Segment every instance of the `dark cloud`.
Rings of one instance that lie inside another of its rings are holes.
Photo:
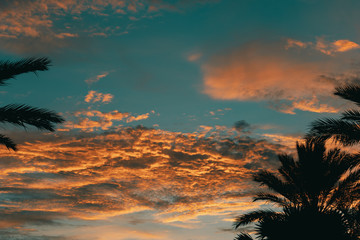
[[[235,122],[234,127],[238,132],[249,133],[251,132],[252,128],[252,127],[249,123],[244,120],[240,120],[240,121]]]

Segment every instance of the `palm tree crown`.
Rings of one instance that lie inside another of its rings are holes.
[[[277,174],[264,170],[254,175],[254,180],[269,188],[272,192],[261,192],[254,197],[254,201],[263,200],[274,203],[283,209],[280,213],[272,210],[258,210],[243,215],[237,218],[234,224],[235,229],[253,222],[257,222],[256,231],[260,239],[313,239],[303,235],[315,229],[312,225],[316,226],[322,239],[357,239],[352,237],[355,233],[355,227],[359,228],[359,224],[353,221],[354,217],[358,213],[360,194],[359,188],[360,170],[355,167],[357,163],[357,155],[349,154],[336,149],[326,151],[324,140],[319,138],[308,138],[304,144],[297,143],[297,149],[298,161],[294,160],[292,156],[283,154],[278,156],[281,164]],[[241,234],[235,239],[240,240],[251,239],[250,235]],[[291,236],[291,232],[297,232],[298,238]],[[332,226],[329,231],[325,233],[330,226]],[[301,228],[307,228],[305,232]],[[326,233],[331,235],[325,237]]]
[[[28,125],[34,126],[40,130],[55,131],[55,124],[64,122],[63,118],[53,111],[41,108],[32,107],[25,104],[9,104],[0,108],[0,123],[10,123],[14,125],[25,127]],[[47,58],[26,58],[19,61],[11,62],[13,61],[0,61],[0,86],[5,86],[8,80],[20,74],[30,72],[37,73],[37,71],[46,71],[50,65],[51,61]],[[17,150],[16,144],[8,137],[0,133],[0,144],[5,145],[9,149]]]

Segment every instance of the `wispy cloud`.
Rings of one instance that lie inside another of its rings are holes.
[[[198,60],[202,57],[202,53],[191,53],[193,54],[189,54],[187,57],[187,59],[189,62],[193,62]]]
[[[86,79],[85,82],[89,85],[90,85],[99,81],[99,80],[108,76],[110,72],[104,72],[100,74],[90,78]]]

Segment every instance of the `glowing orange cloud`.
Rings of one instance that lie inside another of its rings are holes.
[[[108,130],[112,127],[114,127],[114,122],[123,121],[127,123],[144,120],[149,118],[150,113],[135,115],[125,112],[120,112],[116,110],[108,112],[102,112],[98,110],[85,110],[81,111],[77,111],[70,115],[76,119],[72,120],[68,120],[64,125],[65,128],[59,130],[62,131],[67,131],[76,129],[87,132],[92,132],[98,130]],[[153,114],[156,112],[152,111],[150,112]],[[106,98],[102,98],[102,100],[106,100]],[[90,101],[93,97],[91,95]],[[91,102],[96,102],[95,100]]]
[[[307,43],[297,40],[291,39],[287,39],[287,44],[284,49],[287,49],[296,47],[303,48],[307,48],[309,47],[316,50],[321,52],[327,55],[333,55],[336,53],[342,52],[346,52],[352,50],[359,49],[360,45],[356,43],[346,39],[338,40],[331,42],[327,41],[323,38],[317,38],[316,42],[307,42]]]
[[[113,95],[108,93],[106,94],[100,93],[92,90],[88,92],[88,93],[85,97],[84,101],[90,103],[90,102],[94,103],[96,102],[109,103],[113,99]]]
[[[191,223],[201,216],[221,216],[226,218],[233,211],[245,211],[260,206],[249,202],[249,197],[258,187],[251,182],[251,174],[260,168],[274,169],[275,154],[283,150],[281,145],[254,139],[236,137],[215,133],[203,138],[200,133],[182,133],[151,129],[142,127],[132,128],[122,127],[115,131],[96,134],[92,133],[77,135],[66,133],[58,135],[44,135],[35,142],[28,142],[20,146],[18,152],[14,153],[0,148],[0,166],[2,170],[0,174],[0,193],[3,200],[1,206],[7,208],[7,212],[0,215],[3,222],[0,228],[12,229],[27,224],[35,229],[42,224],[61,218],[71,218],[80,221],[107,220],[116,216],[143,211],[151,211],[152,221],[167,224]],[[219,131],[204,126],[205,131]],[[28,213],[39,214],[37,219]]]
[[[338,111],[338,107],[333,106],[328,103],[334,103],[332,91],[337,84],[341,83],[341,79],[327,79],[322,76],[334,73],[341,68],[333,57],[325,58],[319,54],[310,58],[299,51],[291,51],[295,47],[305,48],[311,43],[303,43],[299,41],[291,40],[287,40],[287,45],[282,42],[267,43],[261,42],[254,42],[240,47],[224,54],[215,56],[202,66],[203,74],[203,92],[213,98],[223,100],[256,101],[268,101],[270,106],[275,109],[284,113],[295,114],[295,110],[315,112],[328,112],[333,113]],[[343,51],[353,48],[353,45],[348,42],[337,42],[338,45],[343,47]],[[322,61],[313,60],[318,58]]]

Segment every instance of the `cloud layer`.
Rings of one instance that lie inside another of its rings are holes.
[[[84,39],[94,37],[104,37],[127,34],[137,21],[156,17],[163,11],[179,11],[184,8],[200,3],[215,2],[210,0],[201,0],[191,1],[183,0],[175,1],[153,0],[63,0],[5,0],[0,2],[0,42],[3,49],[19,53],[35,53],[52,51],[74,43],[74,39],[80,38],[83,45]]]
[[[206,137],[200,132],[186,134],[138,127],[134,128],[124,127],[115,131],[96,134],[90,133],[75,135],[66,133],[58,135],[44,135],[39,141],[22,144],[16,154],[1,148],[0,166],[2,170],[0,174],[0,204],[1,208],[0,231],[20,231],[30,237],[39,226],[50,226],[58,223],[57,228],[61,229],[61,221],[65,219],[77,219],[81,221],[99,221],[126,214],[151,210],[150,220],[164,224],[184,224],[192,222],[201,216],[216,215],[228,218],[230,213],[254,208],[258,206],[246,202],[251,194],[257,187],[251,183],[251,174],[260,168],[273,169],[276,162],[276,154],[285,149],[280,145],[272,144],[266,141],[253,139],[243,135],[239,136],[232,130],[226,133],[207,129]],[[26,226],[33,228],[30,232]]]

